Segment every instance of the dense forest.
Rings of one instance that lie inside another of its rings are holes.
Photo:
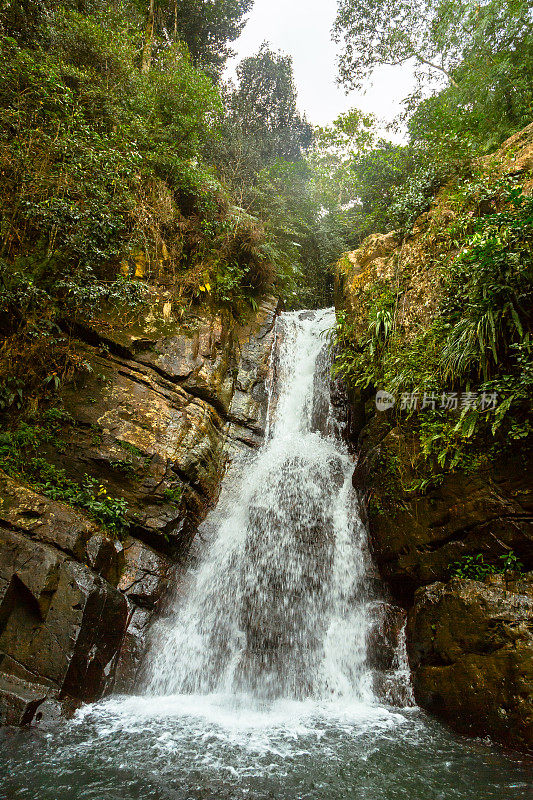
[[[527,2],[411,2],[375,0],[369,5],[347,0],[340,2],[335,35],[340,44],[340,79],[347,89],[359,86],[376,66],[414,59],[419,69],[417,90],[405,101],[403,117],[396,122],[407,134],[407,143],[397,145],[377,134],[377,120],[354,109],[328,126],[314,129],[299,111],[290,58],[264,44],[258,53],[238,64],[236,83],[224,81],[224,68],[251,6],[250,0],[214,0],[208,3],[185,0],[135,0],[51,2],[44,0],[3,1],[0,14],[2,58],[0,142],[3,197],[1,216],[2,346],[0,372],[2,405],[10,407],[46,386],[50,391],[73,367],[58,322],[66,315],[82,315],[101,302],[143,303],[144,281],[165,285],[183,307],[212,301],[240,315],[268,290],[283,297],[287,308],[331,304],[331,265],[373,231],[407,230],[442,184],[464,173],[474,157],[489,152],[530,120],[532,105],[532,24]]]

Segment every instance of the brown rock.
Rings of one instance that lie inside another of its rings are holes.
[[[92,368],[63,391],[64,404],[76,423],[66,434],[66,451],[59,456],[52,448],[48,454],[72,475],[89,474],[104,484],[110,495],[126,499],[133,534],[157,549],[175,555],[186,552],[198,523],[217,494],[229,441],[239,446],[258,446],[265,425],[266,401],[265,383],[277,300],[267,299],[246,325],[236,324],[227,314],[200,314],[185,322],[163,317],[158,311],[133,324],[129,333],[119,328],[110,330],[106,319],[74,329],[86,341],[77,345],[79,354]]]
[[[162,597],[167,588],[170,575],[174,566],[172,561],[158,553],[140,541],[129,537],[124,544],[125,557],[126,563],[118,588],[127,596],[129,600],[139,605],[153,609]]]
[[[417,591],[408,622],[408,644],[416,700],[425,708],[448,721],[455,729],[472,734],[488,735],[505,744],[525,749],[533,749],[533,574],[526,580],[485,584],[476,581],[455,579],[446,584],[436,583]]]
[[[46,683],[66,695],[83,699],[96,699],[104,691],[109,680],[113,660],[120,646],[127,622],[127,604],[121,593],[87,568],[47,545],[31,541],[25,535],[3,530],[0,534],[0,584],[2,588],[0,607],[0,651],[10,662],[15,662],[37,681]],[[4,658],[0,670],[7,663]]]
[[[27,542],[30,540],[54,546],[56,550],[63,552],[85,563],[113,584],[117,583],[124,564],[123,548],[121,544],[103,531],[81,511],[63,503],[52,500],[15,481],[4,474],[0,472],[0,525],[27,535],[28,540],[22,551],[31,555],[33,547]],[[51,553],[55,551],[41,548],[37,545],[33,550],[40,557],[44,553]],[[26,571],[32,573],[34,568],[30,566]],[[0,562],[0,576],[2,567]]]
[[[46,701],[48,694],[47,686],[31,683],[15,677],[6,677],[0,673],[0,724],[11,725],[26,725],[31,723],[37,713],[40,706]]]
[[[409,455],[412,443],[400,429],[391,429],[384,415],[379,414],[372,419],[360,435],[361,451],[353,482],[367,496],[371,547],[382,576],[400,601],[409,604],[416,588],[438,581],[446,581],[450,576],[450,565],[464,555],[482,553],[487,561],[497,562],[500,555],[514,551],[527,568],[533,567],[533,493],[529,476],[533,470],[533,464],[528,468],[521,459],[510,455],[489,466],[469,474],[458,472],[445,475],[441,484],[421,496],[404,491],[396,476],[388,471],[393,459],[400,465],[405,482],[409,482]]]
[[[268,298],[246,324],[236,323],[228,314],[207,312],[184,319],[173,317],[171,300],[153,291],[153,307],[142,318],[114,318],[112,309],[88,323],[62,321],[72,336],[73,351],[88,368],[62,391],[62,400],[73,421],[63,425],[59,437],[65,444],[58,450],[55,440],[43,445],[41,456],[64,470],[70,479],[81,483],[88,474],[112,497],[123,498],[127,503],[130,534],[124,546],[83,512],[47,498],[0,474],[0,704],[8,720],[17,724],[55,718],[59,698],[63,708],[81,701],[93,701],[111,688],[116,675],[116,689],[129,692],[134,686],[151,616],[165,594],[174,564],[186,554],[199,522],[215,499],[227,459],[258,445],[264,432],[267,398],[265,388],[277,301]]]

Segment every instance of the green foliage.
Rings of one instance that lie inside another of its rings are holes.
[[[106,487],[87,474],[79,484],[66,476],[65,471],[51,464],[40,458],[35,458],[30,461],[28,473],[33,478],[31,482],[32,488],[50,498],[84,509],[108,531],[118,536],[123,536],[127,528],[127,504],[125,500],[108,496]]]
[[[177,44],[161,53],[149,75],[142,75],[134,65],[137,33],[124,24],[111,9],[85,15],[60,7],[51,17],[49,46],[46,51],[24,50],[11,39],[1,39],[0,64],[3,79],[0,94],[0,152],[5,165],[3,217],[0,222],[4,243],[4,256],[12,262],[18,258],[19,268],[41,288],[54,293],[65,282],[83,287],[103,286],[115,278],[119,262],[154,236],[153,224],[145,207],[146,186],[157,179],[165,181],[185,209],[193,197],[201,208],[205,196],[213,197],[213,178],[206,178],[206,168],[189,163],[210,134],[213,117],[221,111],[219,97],[207,77],[193,67],[185,51]],[[157,250],[158,238],[151,247]]]
[[[289,160],[296,160],[301,156],[302,150],[309,146],[312,136],[311,127],[299,113],[297,107],[296,89],[293,76],[291,58],[274,52],[264,43],[257,54],[244,59],[237,67],[238,88],[230,95],[229,104],[233,118],[239,125],[245,138],[250,144],[255,143],[259,163],[264,167],[279,158]]]
[[[358,182],[354,165],[358,159],[362,159],[374,144],[376,136],[374,131],[375,119],[372,115],[366,115],[355,109],[341,115],[328,126],[315,128],[313,144],[307,156],[307,160],[313,171],[313,179],[315,191],[323,206],[329,209],[348,205],[357,197],[364,207],[363,190],[367,183],[363,181]]]
[[[340,0],[335,29],[337,41],[342,41],[343,49],[340,60],[340,76],[347,88],[361,87],[363,81],[379,64],[399,64],[412,60],[422,70],[429,70],[447,80],[453,85],[458,83],[461,77],[459,66],[467,59],[488,60],[496,54],[510,50],[513,44],[524,40],[531,32],[531,18],[528,0],[485,0],[478,2],[470,0],[376,0]]]
[[[440,300],[432,320],[410,337],[396,322],[396,311],[404,290],[400,274],[395,293],[388,282],[377,280],[363,283],[355,299],[359,314],[337,314],[335,371],[356,391],[383,388],[397,396],[402,392],[418,395],[419,405],[402,409],[398,402],[394,412],[398,423],[412,431],[419,445],[414,462],[416,476],[406,490],[422,494],[437,483],[447,471],[475,471],[498,452],[524,444],[532,432],[530,410],[533,397],[533,365],[530,329],[533,299],[531,286],[533,203],[513,182],[490,179],[462,182],[446,201],[455,207],[456,216],[445,237],[448,247],[440,256],[441,283],[438,292]],[[475,389],[478,397],[495,398],[495,404],[442,407],[441,394]],[[437,400],[423,408],[421,401],[424,396]]]
[[[111,468],[117,471],[126,477],[130,478],[134,478],[137,472],[135,466],[131,461],[124,459],[116,459],[109,462]]]
[[[134,445],[128,442],[122,441],[120,444],[121,448],[133,456],[138,458],[145,459],[146,457],[143,451]]]
[[[347,172],[355,243],[371,232],[397,230],[407,233],[417,216],[427,210],[435,190],[450,179],[464,174],[473,158],[491,152],[506,138],[530,122],[533,99],[533,20],[527,0],[484,0],[480,3],[473,0],[415,0],[339,0],[335,35],[343,47],[340,59],[340,77],[347,89],[359,86],[378,65],[411,62],[416,66],[418,86],[404,102],[405,110],[396,123],[408,131],[409,143],[402,146],[379,140],[355,153]]]
[[[208,3],[199,3],[194,0],[156,0],[155,16],[157,28],[160,36],[163,40],[170,35],[182,41],[186,44],[194,63],[214,76],[219,76],[227,59],[232,53],[229,44],[238,37],[245,23],[245,16],[252,6],[254,0],[213,0]]]
[[[473,220],[463,217],[450,231],[452,236],[460,236],[464,241],[460,254],[447,269],[443,313],[447,326],[447,341],[442,352],[442,362],[445,375],[455,380],[481,374],[485,381],[508,356],[512,346],[523,342],[526,333],[531,306],[531,288],[533,253],[533,200],[523,195],[519,188],[508,186],[500,198],[506,205],[505,210],[485,214]],[[485,199],[492,200],[494,196]]]
[[[163,497],[165,501],[174,505],[178,506],[182,500],[183,492],[183,488],[180,486],[175,486],[166,488],[163,493]]]
[[[0,411],[5,411],[13,407],[19,409],[23,406],[24,400],[24,383],[21,379],[11,376],[7,376],[0,384]]]
[[[122,536],[127,528],[127,503],[122,499],[109,496],[105,486],[86,474],[79,483],[67,477],[65,470],[48,461],[39,454],[46,445],[53,444],[56,450],[61,451],[63,445],[59,435],[63,425],[71,422],[69,415],[60,409],[53,408],[48,410],[36,424],[21,423],[13,430],[0,433],[0,468],[9,475],[20,478],[26,482],[36,491],[48,497],[86,510],[93,518],[114,535]]]
[[[486,562],[482,553],[471,555],[465,555],[458,561],[452,563],[449,567],[450,577],[454,578],[470,579],[482,582],[488,575],[499,574],[504,574],[509,571],[521,573],[523,570],[523,565],[513,551],[509,552],[500,556],[497,563]]]

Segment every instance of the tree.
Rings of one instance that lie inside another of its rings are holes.
[[[529,0],[339,0],[338,14],[334,30],[336,41],[344,43],[339,63],[341,80],[347,88],[361,87],[362,83],[377,66],[385,64],[398,65],[410,60],[441,75],[454,87],[458,86],[457,68],[468,54],[476,53],[477,58],[491,58],[495,52],[512,49],[513,42],[531,34],[532,22]]]
[[[372,144],[375,138],[373,127],[375,123],[374,115],[365,115],[356,108],[341,115],[329,126],[315,128],[313,146],[308,155],[308,160],[313,170],[315,187],[321,204],[326,207],[342,206],[353,202],[355,194],[354,180],[352,165],[358,154],[368,149]]]
[[[154,34],[154,20],[155,0],[149,0],[145,28],[145,32],[143,48],[141,69],[143,73],[147,73],[150,69],[152,58],[152,53]]]
[[[263,167],[278,158],[293,160],[299,159],[312,140],[312,130],[310,124],[299,113],[297,107],[297,98],[292,69],[292,59],[288,56],[273,52],[265,42],[257,54],[244,59],[237,68],[238,88],[229,98],[231,114],[234,120],[238,120],[243,134],[258,149],[258,157]]]
[[[476,49],[466,53],[455,71],[458,87],[449,86],[437,94],[421,99],[419,92],[407,101],[406,118],[411,142],[431,154],[432,160],[460,163],[481,153],[488,153],[500,145],[503,140],[529,123],[533,104],[533,37],[527,34],[510,42],[502,38],[489,56],[481,57]]]
[[[215,77],[219,77],[227,59],[232,53],[230,43],[237,39],[245,23],[245,15],[250,11],[254,0],[159,0],[156,16],[156,23],[160,35],[183,41],[187,46],[195,65],[200,67]]]

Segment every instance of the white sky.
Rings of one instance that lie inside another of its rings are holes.
[[[353,92],[346,96],[343,88],[336,85],[338,47],[331,39],[331,32],[336,16],[336,0],[255,0],[255,4],[249,16],[245,29],[233,46],[238,56],[228,66],[228,76],[233,76],[236,64],[243,58],[257,52],[263,41],[269,42],[272,48],[292,56],[295,80],[298,91],[299,107],[312,124],[326,124],[332,121],[341,113],[351,108],[356,107],[366,112],[371,112],[384,121],[391,121],[401,109],[401,102],[414,86],[412,70],[409,65],[398,67],[383,67],[375,72],[365,94]]]

